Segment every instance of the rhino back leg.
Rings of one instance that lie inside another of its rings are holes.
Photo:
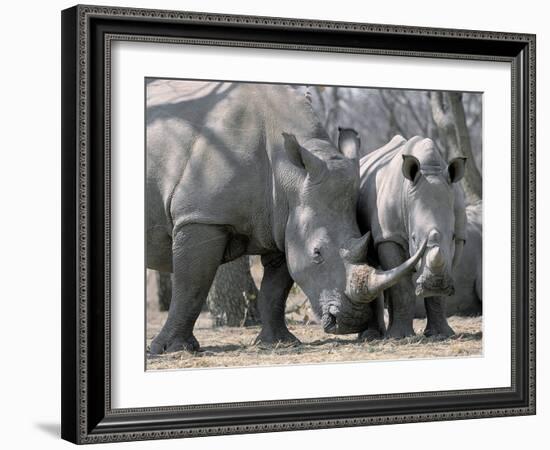
[[[359,334],[359,340],[369,341],[384,338],[386,334],[385,315],[384,316],[385,308],[385,300],[384,295],[382,292],[375,300],[370,303],[371,311],[370,317],[367,323],[367,329],[360,333]]]
[[[150,348],[150,353],[155,354],[184,350],[189,351],[195,351],[199,350],[199,344],[193,334],[194,325],[201,311],[216,273],[217,268],[221,264],[228,239],[227,232],[224,227],[198,224],[190,224],[182,227],[175,235],[173,241],[173,277],[172,296],[167,319],[162,329],[152,342]]]
[[[290,290],[293,284],[293,280],[289,274],[284,253],[263,255],[261,259],[264,271],[259,293],[258,302],[262,324],[262,329],[256,340],[257,344],[269,346],[282,343],[293,345],[301,343],[287,328],[285,320],[285,307],[287,298]]]
[[[447,317],[445,305],[447,300],[443,297],[438,296],[434,297],[428,297],[424,299],[427,319],[427,324],[424,333],[425,336],[439,336],[448,337],[454,335],[454,331],[447,322]]]
[[[389,326],[386,335],[389,338],[401,338],[414,335],[413,322],[415,310],[415,301],[414,288],[411,277],[405,277],[392,287],[385,291],[384,295],[387,299],[389,314]],[[396,267],[403,263],[409,257],[399,244],[391,242],[384,242],[378,245],[378,255],[380,263],[383,269],[386,270]]]

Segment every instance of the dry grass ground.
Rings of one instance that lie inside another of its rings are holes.
[[[317,323],[305,296],[298,287],[294,285],[287,302],[287,316],[290,331],[300,339],[302,345],[295,347],[283,347],[266,349],[253,345],[261,327],[232,328],[228,327],[213,327],[213,322],[208,312],[202,312],[195,326],[195,335],[201,345],[201,351],[197,353],[177,352],[147,359],[147,370],[190,368],[233,367],[265,365],[280,365],[379,360],[393,360],[400,359],[481,356],[482,352],[482,318],[450,317],[449,322],[457,335],[448,339],[427,338],[421,335],[426,323],[425,319],[415,320],[414,325],[417,336],[399,340],[383,340],[371,342],[359,342],[356,335],[337,336],[325,334]],[[154,285],[148,282],[147,303],[147,346],[158,333],[167,317],[167,313],[159,311]],[[253,260],[252,274],[258,285],[262,275],[261,267],[257,260]]]
[[[224,327],[212,328],[207,315],[203,313],[195,330],[195,335],[201,344],[201,351],[197,353],[177,352],[156,357],[148,357],[147,370],[166,369],[251,366],[264,365],[279,365],[398,359],[481,356],[482,347],[481,318],[469,318],[451,317],[450,322],[457,335],[448,339],[425,338],[420,334],[414,337],[398,340],[383,340],[371,342],[360,342],[356,339],[357,335],[333,336],[325,334],[319,325],[293,323],[289,324],[289,329],[302,341],[302,345],[295,347],[282,347],[266,349],[254,345],[254,340],[259,332],[259,327],[234,328]],[[149,323],[147,339],[148,344],[158,332],[167,313],[157,312]],[[415,320],[414,326],[416,333],[421,333],[425,325],[425,320]]]

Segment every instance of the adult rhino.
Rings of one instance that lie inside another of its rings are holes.
[[[387,333],[388,337],[399,338],[414,335],[413,322],[415,311],[415,296],[424,298],[428,320],[424,334],[449,336],[455,333],[447,322],[444,306],[444,297],[454,294],[452,271],[460,259],[464,243],[466,226],[464,196],[457,182],[464,176],[465,158],[455,158],[449,164],[444,160],[431,140],[416,136],[408,140],[396,135],[388,144],[364,156],[360,162],[360,198],[358,204],[358,220],[361,230],[371,230],[378,265],[386,270],[400,265],[427,240],[427,247],[419,263],[415,277],[404,277],[384,293],[388,303],[390,321]],[[339,134],[355,140],[359,146],[359,137],[354,130],[342,129]]]
[[[264,270],[258,301],[263,327],[256,341],[269,344],[280,342],[294,343],[298,341],[286,327],[284,315],[286,298],[294,280],[307,295],[326,332],[347,333],[362,331],[372,317],[369,301],[413,269],[423,249],[399,267],[383,273],[364,264],[368,236],[361,236],[355,219],[359,180],[357,149],[351,141],[342,143],[341,151],[332,144],[306,99],[289,86],[252,84],[212,83],[158,80],[147,84],[147,184],[146,232],[147,267],[173,273],[173,294],[167,320],[149,348],[152,354],[182,350],[196,351],[200,346],[193,334],[193,328],[219,265],[245,254],[260,254]]]
[[[455,289],[455,294],[446,298],[446,313],[448,317],[453,315],[466,316],[473,316],[481,314],[482,310],[482,203],[479,202],[475,204],[466,206],[467,225],[466,228],[466,239],[462,256],[457,266],[453,272]],[[424,299],[417,297],[415,317],[422,318],[426,315],[424,303]]]

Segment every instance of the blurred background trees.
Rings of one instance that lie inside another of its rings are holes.
[[[417,135],[431,138],[442,155],[447,161],[460,155],[468,158],[466,174],[463,183],[468,203],[476,203],[482,199],[481,177],[482,159],[482,93],[470,93],[391,89],[357,88],[313,86],[294,86],[311,100],[312,106],[327,130],[333,142],[337,142],[338,126],[353,128],[361,135],[363,156],[368,153],[382,146],[398,134],[407,139]]]
[[[474,204],[482,200],[482,183],[481,172],[476,164],[472,147],[469,129],[466,119],[466,115],[464,105],[462,99],[464,94],[456,92],[437,92],[430,92],[430,103],[432,116],[437,126],[438,132],[442,141],[440,149],[446,159],[449,160],[458,156],[463,156],[467,158],[465,175],[462,182],[468,204]],[[479,154],[481,159],[481,149],[479,149]],[[482,119],[478,119],[479,123]]]

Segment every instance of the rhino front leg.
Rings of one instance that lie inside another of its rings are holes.
[[[447,300],[443,297],[436,296],[438,297],[428,297],[424,299],[427,318],[427,324],[424,333],[425,336],[439,336],[448,337],[454,335],[454,331],[447,322],[446,311],[445,305]]]
[[[413,323],[415,308],[415,303],[414,286],[410,277],[405,277],[395,285],[384,292],[384,296],[387,297],[389,314],[389,326],[386,335],[389,338],[402,338],[414,335]],[[383,242],[378,247],[378,256],[383,269],[388,270],[398,266],[404,262],[408,256],[401,246],[392,242]]]
[[[283,254],[270,254],[263,255],[261,259],[264,271],[259,294],[258,303],[262,324],[262,329],[255,341],[257,344],[269,346],[279,344],[296,345],[301,343],[287,328],[285,318],[285,307],[288,294],[293,284],[293,280],[289,274],[285,258]]]
[[[162,329],[152,342],[150,348],[150,354],[159,354],[184,350],[189,351],[199,351],[199,344],[193,334],[193,328],[205,301],[219,265],[221,264],[228,238],[223,228],[218,226],[193,224],[182,227],[173,238],[173,270],[174,268],[172,295],[167,319]]]

